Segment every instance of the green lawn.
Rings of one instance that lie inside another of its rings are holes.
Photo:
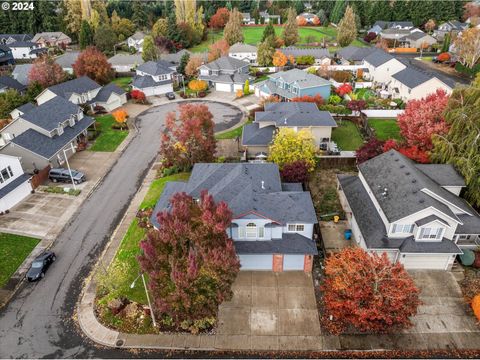
[[[353,151],[358,149],[363,144],[363,140],[361,135],[356,126],[353,122],[349,121],[342,121],[341,125],[338,121],[338,127],[333,129],[332,134],[332,140],[337,143],[338,147],[342,150],[347,151]]]
[[[147,302],[143,285],[139,278],[132,290],[130,286],[137,276],[140,270],[137,257],[140,253],[139,244],[146,234],[146,230],[138,226],[138,220],[136,217],[130,225],[128,230],[124,237],[113,261],[111,267],[120,267],[124,272],[125,276],[122,276],[120,285],[117,283],[118,291],[132,301],[146,304]],[[188,180],[190,173],[181,173],[157,179],[151,185],[144,199],[139,208],[141,209],[153,207],[156,203],[162,192],[166,183],[170,181],[177,181]]]
[[[215,137],[217,140],[226,139],[236,139],[237,137],[241,137],[243,130],[243,125],[241,126],[236,128],[229,131],[225,132],[221,134],[215,135]]]
[[[132,81],[132,77],[117,77],[119,78],[115,78],[112,82],[123,89],[128,92],[130,89],[130,85]]]
[[[113,152],[128,135],[128,130],[122,130],[112,129],[112,125],[115,125],[115,120],[111,114],[96,117],[97,125],[97,129],[100,123],[100,135],[96,139],[94,143],[89,150],[91,151],[106,152]]]
[[[401,140],[401,136],[399,132],[399,128],[396,119],[388,118],[390,119],[382,118],[369,118],[368,121],[369,126],[374,129],[376,136],[379,140],[386,140],[390,139]]]
[[[22,263],[40,241],[39,239],[16,235],[3,233],[0,233],[0,287],[4,286]]]

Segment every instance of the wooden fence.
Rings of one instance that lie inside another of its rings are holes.
[[[31,180],[31,184],[33,189],[35,189],[42,184],[48,179],[49,172],[51,167],[49,166],[48,166],[43,169],[39,171],[37,172],[39,173],[34,174]]]

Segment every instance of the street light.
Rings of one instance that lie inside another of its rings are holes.
[[[74,154],[76,151],[72,144],[71,143],[71,148],[65,149],[63,149],[65,161],[66,161],[67,166],[69,173],[73,186],[74,190],[76,190],[76,186],[75,182],[73,178],[72,172],[69,164],[67,155],[66,154],[67,150],[71,150]]]
[[[131,284],[130,287],[132,290],[135,286],[136,282],[141,275],[142,279],[146,295],[148,303],[150,309],[150,313],[152,318],[153,326],[156,327],[158,327],[157,326],[153,310],[150,300],[149,294],[147,288],[145,278],[143,273],[140,273]]]

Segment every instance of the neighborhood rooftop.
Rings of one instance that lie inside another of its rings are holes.
[[[49,87],[48,89],[57,95],[63,97],[67,99],[73,94],[79,94],[87,92],[101,87],[93,80],[86,76],[81,76],[83,77],[78,78],[62,83]]]
[[[158,60],[156,61],[149,61],[142,64],[137,67],[137,70],[145,73],[152,76],[171,74],[174,70],[171,69],[172,65],[172,64],[162,60]]]
[[[320,111],[315,103],[301,102],[282,102],[278,103],[266,103],[264,111],[255,112],[255,122],[275,122],[277,127],[288,126],[298,126],[302,127],[317,126],[325,126],[336,127],[337,125],[331,114],[327,111]]]
[[[241,60],[236,59],[232,57],[227,56],[223,56],[216,60],[203,65],[204,66],[210,69],[215,70],[237,70],[246,66],[249,66],[249,63],[246,62]]]
[[[276,49],[280,51],[285,55],[288,56],[298,57],[301,56],[312,56],[316,59],[326,58],[330,57],[330,54],[328,50],[329,49],[317,47],[308,47],[304,48],[296,47],[290,46],[292,47],[287,47]]]
[[[312,87],[325,84],[326,85],[330,85],[330,82],[320,77],[306,72],[299,69],[291,69],[293,70],[283,71],[270,75],[270,78],[274,79],[278,78],[282,78],[285,82],[290,83],[297,83],[300,88]]]

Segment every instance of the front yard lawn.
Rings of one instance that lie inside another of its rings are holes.
[[[234,139],[238,138],[242,136],[243,129],[243,125],[238,127],[223,133],[216,135],[215,134],[215,138],[218,140],[227,139]]]
[[[112,129],[112,127],[116,122],[111,114],[96,117],[97,125],[96,123],[97,128],[100,132],[99,136],[95,140],[94,144],[90,147],[89,151],[110,152],[115,151],[117,147],[121,144],[128,134],[128,130],[122,130]]]
[[[396,119],[380,118],[369,118],[368,121],[369,126],[374,129],[376,137],[380,140],[384,141],[390,139],[401,140],[402,138],[400,134],[400,130],[398,125]]]
[[[132,81],[132,77],[119,77],[112,80],[112,83],[116,84],[118,86],[128,92],[130,89],[130,85]]]
[[[338,126],[332,130],[332,139],[338,146],[341,150],[348,151],[354,151],[363,145],[363,139],[359,131],[356,126],[353,122],[345,120],[341,122],[337,122]]]
[[[0,287],[4,286],[22,263],[40,241],[39,239],[11,234],[0,233]]]

